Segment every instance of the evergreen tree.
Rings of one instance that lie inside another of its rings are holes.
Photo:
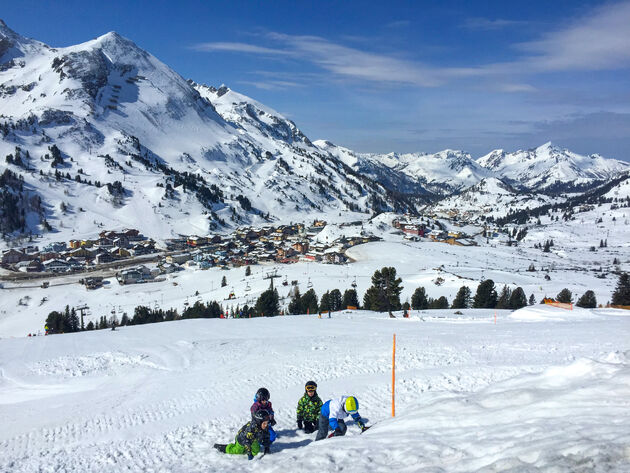
[[[429,309],[448,309],[449,307],[448,299],[444,296],[442,296],[437,299],[434,300],[432,299],[429,304]]]
[[[508,309],[509,307],[509,303],[512,292],[510,288],[506,285],[505,284],[498,298],[496,306],[497,309]]]
[[[509,309],[515,310],[519,309],[528,305],[528,301],[523,289],[521,287],[517,287],[511,294],[508,305]]]
[[[121,316],[121,321],[120,325],[123,326],[125,326],[129,324],[129,318],[127,314],[128,313],[123,313],[122,318]]]
[[[303,313],[302,311],[301,298],[300,293],[298,288],[296,287],[292,298],[289,304],[288,309],[289,313],[295,315]]]
[[[318,312],[318,298],[314,290],[315,289],[310,288],[301,298],[301,313],[306,313],[313,314]]]
[[[578,307],[587,308],[597,308],[597,302],[595,294],[592,290],[587,290],[579,299],[576,304]]]
[[[70,312],[68,320],[68,331],[71,332],[76,332],[80,331],[80,322],[79,318],[76,313],[75,308],[73,307]]]
[[[473,302],[473,308],[495,308],[497,303],[497,295],[494,283],[492,279],[488,279],[481,282],[478,286]]]
[[[426,310],[428,307],[428,302],[426,292],[424,287],[418,287],[414,292],[411,299],[411,307],[415,310]]]
[[[278,315],[280,310],[279,303],[279,298],[277,290],[270,288],[262,293],[256,302],[254,311],[257,316],[273,316]]]
[[[250,276],[251,274],[251,267],[248,265],[246,268],[245,272],[245,276]]]
[[[333,289],[330,293],[330,297],[329,302],[331,311],[338,311],[342,309],[342,297],[341,292],[337,289]]]
[[[91,321],[90,320],[86,327],[86,330],[91,331],[95,329],[94,323]]]
[[[529,305],[534,305],[536,303],[536,299],[534,295],[535,294],[531,294],[529,300]]]
[[[630,305],[630,279],[628,273],[622,273],[619,278],[616,288],[612,295],[612,304],[615,305],[624,305],[622,306]]]
[[[380,270],[375,271],[372,277],[372,285],[367,291],[364,297],[364,308],[368,310],[372,310],[381,312],[385,311],[390,312],[393,310],[400,310],[401,306],[400,299],[400,294],[403,288],[401,287],[402,279],[396,277],[396,270],[392,267],[384,267]]]
[[[470,307],[472,298],[471,296],[471,292],[470,288],[466,286],[462,286],[459,290],[452,302],[451,308],[456,309],[464,309]]]
[[[330,292],[328,291],[322,295],[319,306],[319,310],[323,312],[326,312],[331,310],[330,305]]]
[[[572,293],[569,289],[565,288],[560,291],[556,297],[557,302],[565,303],[569,304],[573,302],[573,297]]]
[[[342,305],[342,308],[355,307],[359,307],[358,297],[357,293],[355,289],[349,289],[344,292],[344,293]]]
[[[221,287],[225,287],[227,284],[226,276],[223,276],[221,282]]]

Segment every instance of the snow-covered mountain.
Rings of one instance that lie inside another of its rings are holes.
[[[395,189],[403,193],[422,194],[433,194],[439,196],[448,195],[475,184],[485,177],[491,177],[493,173],[476,163],[467,152],[455,150],[444,150],[434,154],[420,153],[409,153],[401,154],[392,152],[387,154],[357,153],[324,140],[319,140],[314,142],[317,146],[342,160],[350,167],[380,182],[390,189]]]
[[[497,176],[508,180],[515,184],[533,191],[553,192],[554,191],[584,189],[612,178],[630,167],[627,163],[612,159],[608,159],[596,154],[584,156],[556,146],[549,142],[537,148],[524,151],[520,150],[515,152],[509,153],[503,150],[496,150],[478,159],[477,163],[487,169],[495,172]]]
[[[287,220],[338,211],[370,212],[390,209],[407,210],[407,205],[379,184],[353,171],[333,156],[312,145],[292,122],[257,102],[224,87],[216,89],[191,83],[129,40],[113,32],[75,46],[57,49],[19,35],[2,22],[0,26],[0,129],[0,172],[23,185],[3,188],[3,201],[11,201],[0,220],[3,232],[40,233],[46,229],[64,233],[93,234],[96,227],[134,227],[159,239],[178,234],[205,233],[214,228],[270,219]],[[38,205],[24,206],[31,201]]]
[[[493,177],[483,179],[478,183],[466,189],[460,193],[449,196],[429,207],[435,213],[442,216],[455,217],[466,220],[474,220],[482,216],[487,217],[502,217],[511,211],[522,210],[526,208],[533,208],[554,202],[559,202],[563,200],[553,198],[547,195],[518,191],[501,180]]]

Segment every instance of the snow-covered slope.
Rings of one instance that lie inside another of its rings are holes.
[[[477,184],[470,187],[460,193],[445,198],[428,208],[439,215],[453,217],[466,220],[475,220],[482,216],[487,217],[502,217],[511,211],[522,210],[526,208],[535,208],[555,201],[561,203],[564,199],[553,199],[546,195],[517,191],[508,184],[497,178],[484,178]]]
[[[343,211],[369,212],[397,208],[402,211],[406,205],[378,184],[354,172],[332,156],[313,146],[294,124],[255,101],[223,88],[220,93],[187,81],[137,45],[113,32],[79,45],[56,49],[18,35],[2,23],[0,27],[0,136],[0,175],[7,169],[25,178],[20,201],[41,198],[42,206],[19,228],[2,228],[7,233],[41,233],[46,225],[70,238],[69,227],[78,235],[93,233],[97,224],[106,228],[132,226],[155,238],[191,233],[207,233],[209,229],[272,218],[295,221],[295,216]],[[113,192],[106,187],[119,181]]]
[[[496,150],[478,159],[477,163],[485,168],[494,171],[497,175],[532,191],[553,191],[586,188],[596,183],[610,179],[629,168],[628,163],[612,159],[607,159],[597,154],[585,156],[558,147],[549,142],[537,148],[509,153],[503,150]]]
[[[336,156],[354,169],[382,183],[388,187],[404,193],[446,195],[477,183],[483,178],[491,176],[491,172],[478,165],[467,152],[452,150],[444,150],[434,154],[420,153],[409,153],[405,154],[393,153],[384,154],[358,153],[323,140],[313,142],[322,149]]]
[[[495,325],[492,311],[467,310],[459,317],[439,310],[395,319],[377,313],[334,314],[332,319],[301,316],[241,320],[199,319],[64,335],[0,340],[0,470],[18,473],[37,471],[75,471],[99,473],[125,471],[213,472],[344,471],[352,472],[417,471],[444,471],[460,473],[497,471],[622,473],[628,471],[630,360],[627,338],[629,319],[618,310],[587,310],[575,317],[560,308],[533,308],[508,317],[501,310]],[[314,442],[314,435],[296,431],[295,410],[307,380],[316,380],[322,400],[349,394],[359,398],[359,413],[372,428],[363,435],[351,420],[345,437]],[[246,456],[217,453],[212,444],[232,442],[238,429],[249,420],[253,394],[263,385],[270,390],[279,435],[268,456],[248,462]],[[392,333],[397,333],[396,416],[391,418],[391,371]]]

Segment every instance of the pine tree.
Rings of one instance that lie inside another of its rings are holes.
[[[90,320],[86,327],[86,330],[91,331],[95,329],[94,323],[91,321]]]
[[[319,306],[319,310],[323,312],[326,312],[331,310],[330,305],[330,292],[328,291],[322,295]]]
[[[251,274],[251,267],[248,265],[246,268],[245,272],[245,276],[250,276]]]
[[[334,289],[330,292],[330,296],[329,302],[331,311],[337,311],[342,309],[342,298],[341,293],[338,289]]]
[[[344,292],[344,293],[342,305],[342,308],[355,307],[359,307],[358,297],[357,293],[355,289],[349,289]]]
[[[306,313],[313,314],[318,312],[318,298],[315,291],[311,287],[301,298],[301,307],[302,313]]]
[[[534,305],[536,303],[536,299],[534,295],[535,294],[531,294],[529,300],[529,305]]]
[[[437,299],[434,300],[432,299],[429,304],[429,309],[448,309],[449,307],[448,299],[444,296],[442,296]]]
[[[597,302],[595,294],[592,290],[587,290],[579,299],[576,304],[578,307],[587,308],[597,308]]]
[[[289,304],[288,309],[289,313],[295,315],[303,313],[302,311],[301,298],[300,293],[298,288],[296,287],[292,298]]]
[[[466,308],[470,307],[472,298],[471,295],[471,290],[466,286],[462,286],[459,290],[454,299],[452,303],[451,308],[455,309],[459,309]]]
[[[401,287],[402,279],[396,277],[396,270],[392,267],[384,267],[380,270],[375,271],[372,277],[372,285],[367,291],[364,297],[364,309],[382,312],[385,311],[390,312],[393,310],[400,310],[401,306],[400,299],[400,294],[403,288]]]
[[[628,273],[622,273],[619,278],[616,288],[612,295],[612,304],[615,305],[624,305],[622,306],[630,305],[630,279]]]
[[[411,299],[411,307],[415,310],[426,310],[429,304],[428,303],[426,292],[424,287],[418,287],[414,292]]]
[[[498,298],[496,306],[497,309],[508,309],[509,307],[509,303],[512,292],[510,288],[506,285],[505,284]]]
[[[227,286],[227,283],[226,276],[223,276],[221,282],[221,287],[223,287]]]
[[[557,302],[565,303],[569,304],[573,302],[573,297],[572,293],[569,289],[565,288],[560,291],[556,297]]]
[[[488,279],[481,282],[478,287],[473,301],[473,308],[495,308],[497,304],[497,295],[494,283],[492,279]]]
[[[527,299],[523,289],[521,287],[517,287],[511,294],[508,305],[509,309],[515,310],[519,309],[528,305]]]
[[[280,309],[279,304],[279,298],[277,290],[270,288],[262,293],[258,299],[255,306],[255,311],[256,315],[261,316],[273,316],[278,315]]]

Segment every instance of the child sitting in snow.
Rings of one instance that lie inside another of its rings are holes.
[[[269,420],[270,425],[268,430],[270,438],[270,443],[276,440],[277,435],[272,428],[276,423],[274,416],[274,412],[272,407],[272,403],[269,401],[270,397],[269,389],[262,387],[255,393],[254,402],[251,407],[250,410],[253,419],[256,412],[263,410],[266,410],[269,414],[270,419]]]
[[[270,445],[269,431],[270,415],[266,409],[261,409],[252,414],[252,420],[243,426],[236,435],[235,442],[230,444],[214,444],[214,448],[223,453],[234,454],[247,454],[248,460],[252,460],[254,456],[260,452],[262,447],[264,454],[270,453],[269,447]]]
[[[317,384],[313,381],[308,381],[305,385],[305,392],[298,402],[297,409],[297,424],[299,429],[303,429],[307,433],[311,433],[318,429],[318,420],[323,402],[319,397],[317,393]]]

